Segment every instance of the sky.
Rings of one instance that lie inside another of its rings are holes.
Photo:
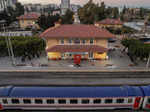
[[[114,6],[122,6],[126,5],[128,7],[150,7],[150,0],[92,0],[95,2],[99,2],[103,1],[107,4],[105,5]],[[62,0],[19,0],[20,2],[25,3],[40,3],[44,4],[53,3],[60,4],[60,1]],[[82,5],[88,2],[88,0],[70,0],[71,2],[71,3],[75,4],[79,4]]]

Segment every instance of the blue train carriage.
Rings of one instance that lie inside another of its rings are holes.
[[[141,89],[142,90],[145,97],[144,98],[143,103],[143,107],[141,108],[148,110],[146,109],[150,109],[150,86],[142,86]]]
[[[138,109],[141,107],[143,98],[143,93],[139,87],[132,87],[128,86],[118,87],[16,87],[10,86],[12,87],[1,87],[0,90],[0,110],[11,109],[34,110],[88,110],[109,109],[119,109],[123,108],[132,109]]]

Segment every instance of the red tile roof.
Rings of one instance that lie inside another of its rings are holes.
[[[47,49],[47,52],[96,52],[103,53],[107,51],[107,49],[103,47],[96,45],[57,45],[53,47]]]
[[[97,24],[110,25],[123,25],[123,22],[119,19],[112,19],[106,18],[108,19],[105,19],[101,21],[97,22]]]
[[[29,13],[22,15],[16,19],[38,19],[40,16],[40,14],[36,13]]]
[[[113,38],[116,36],[104,29],[99,28],[93,25],[88,25],[78,24],[74,24],[72,25],[61,25],[57,27],[50,28],[48,29],[40,35],[40,37],[45,38]]]

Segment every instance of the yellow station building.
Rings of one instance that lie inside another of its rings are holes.
[[[56,24],[56,26],[48,29],[39,36],[44,39],[46,42],[47,47],[46,48],[48,59],[73,59],[74,57],[74,55],[81,55],[82,57],[82,59],[106,59],[107,57],[108,39],[111,38],[115,38],[115,36],[106,30],[104,29],[99,28],[93,25],[74,24],[72,25],[62,25]]]
[[[21,15],[21,16],[17,18],[19,22],[20,28],[25,29],[29,27],[33,27],[39,29],[41,28],[39,26],[36,22],[40,16],[38,13],[27,13],[23,15]]]

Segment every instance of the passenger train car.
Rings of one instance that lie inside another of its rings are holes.
[[[110,109],[133,109],[135,110],[143,108],[144,109],[150,109],[150,86],[144,86],[140,87],[132,86],[112,87],[22,87],[9,86],[5,87],[0,87],[0,110],[10,109],[33,110],[89,110]]]

